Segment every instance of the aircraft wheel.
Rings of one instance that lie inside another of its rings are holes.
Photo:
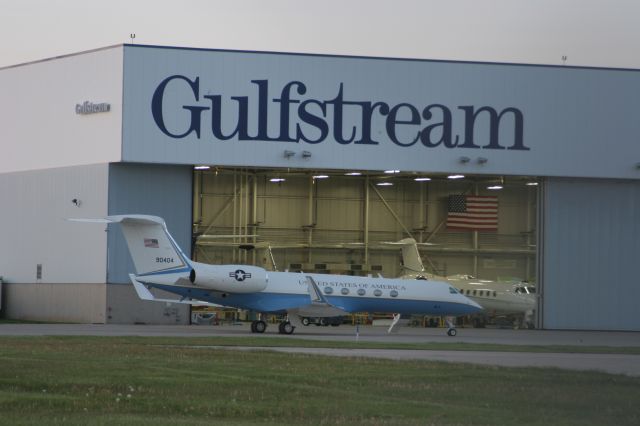
[[[454,328],[452,328],[447,331],[447,335],[453,337],[457,335],[457,330]]]
[[[305,317],[301,321],[304,326],[308,326],[310,323],[310,322],[309,318]]]
[[[252,329],[256,331],[253,332],[258,333],[264,333],[267,327],[266,323],[265,322],[260,320],[261,321],[255,321],[255,325],[252,325]]]
[[[279,333],[282,334],[291,334],[293,333],[295,328],[290,322],[287,321],[285,322],[280,323],[279,328]]]

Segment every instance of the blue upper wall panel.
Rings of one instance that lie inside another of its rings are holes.
[[[126,45],[124,67],[123,162],[335,169],[398,169],[404,171],[619,178],[640,179],[640,119],[640,71],[626,70],[371,58],[167,48]]]

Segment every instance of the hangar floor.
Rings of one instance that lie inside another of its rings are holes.
[[[632,332],[566,331],[486,329],[459,329],[456,338],[448,337],[443,329],[402,327],[388,335],[384,327],[360,326],[323,327],[309,326],[296,330],[295,334],[286,338],[334,341],[355,341],[357,329],[357,340],[363,342],[429,343],[461,343],[548,346],[566,346],[589,347],[597,346],[616,347],[640,347],[640,333]],[[591,354],[567,353],[541,352],[462,351],[373,349],[278,348],[267,349],[289,352],[336,356],[371,357],[403,360],[407,359],[470,363],[486,365],[521,367],[551,367],[584,370],[596,370],[616,374],[640,376],[640,355],[618,354]],[[232,336],[257,336],[250,333],[248,324],[211,326],[198,325],[184,326],[67,324],[0,324],[0,336],[39,336],[43,335],[100,336],[176,336],[187,337]],[[273,324],[261,338],[284,337],[277,333],[277,327]],[[241,350],[266,350],[266,348],[240,347]]]

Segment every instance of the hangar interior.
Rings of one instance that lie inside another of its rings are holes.
[[[247,169],[195,167],[194,176],[194,237],[193,258],[201,262],[217,264],[246,262],[280,270],[361,275],[373,274],[394,277],[403,274],[399,246],[388,244],[411,236],[416,240],[427,272],[438,275],[469,274],[483,279],[536,281],[536,221],[538,180],[529,177],[493,176],[476,175],[452,180],[446,175],[386,171],[368,171],[350,172],[341,170]],[[454,231],[446,227],[448,197],[453,194],[497,196],[498,202],[498,232]],[[486,189],[498,186],[502,189]]]

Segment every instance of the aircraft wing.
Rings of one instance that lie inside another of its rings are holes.
[[[347,314],[346,311],[330,303],[322,293],[314,279],[310,276],[306,276],[307,285],[310,298],[310,302],[308,305],[304,305],[296,309],[295,313],[301,316],[318,317],[333,317]]]
[[[156,298],[143,283],[137,281],[134,274],[130,274],[129,276],[132,282],[138,296],[142,300],[161,302],[183,304],[187,304],[195,306],[223,307],[222,305],[214,304],[209,302],[191,299],[170,299]]]

